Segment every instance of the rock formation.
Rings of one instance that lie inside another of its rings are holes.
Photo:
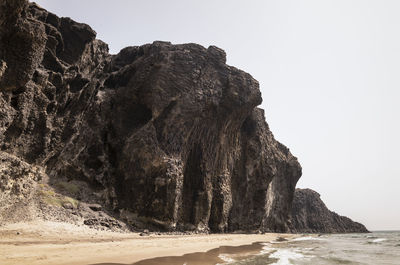
[[[194,230],[219,232],[243,230],[248,231],[286,231],[289,209],[296,183],[301,174],[301,167],[286,147],[276,141],[266,124],[263,111],[255,107],[262,102],[257,82],[248,74],[226,64],[225,51],[211,45],[208,49],[196,44],[173,45],[164,41],[138,47],[128,47],[116,55],[109,55],[107,45],[95,38],[96,34],[90,27],[67,18],[59,18],[34,4],[23,1],[2,0],[1,4],[0,57],[2,67],[0,85],[1,100],[0,121],[0,133],[1,149],[4,153],[45,171],[50,185],[80,181],[88,183],[93,194],[97,194],[97,201],[103,204],[111,213],[137,227],[148,226],[164,230]]]
[[[96,38],[96,33],[87,25],[75,22],[69,18],[61,18],[25,0],[0,0],[0,146],[1,154],[0,169],[13,166],[13,160],[27,168],[16,181],[10,174],[1,174],[1,190],[8,190],[8,204],[13,204],[17,196],[23,205],[30,205],[33,197],[37,200],[34,204],[42,218],[73,220],[90,225],[121,226],[113,217],[124,221],[135,229],[208,231],[217,232],[240,231],[287,231],[290,209],[296,184],[301,175],[301,166],[287,148],[275,140],[266,123],[263,110],[256,108],[262,101],[257,81],[248,74],[226,64],[226,52],[214,46],[206,48],[196,44],[171,45],[168,41],[126,48],[116,55],[110,55],[106,44]],[[6,220],[15,220],[15,216],[7,216]],[[103,206],[89,207],[92,202]],[[47,215],[49,204],[53,215]]]
[[[329,210],[320,198],[320,194],[310,189],[296,189],[295,192],[292,208],[291,231],[305,233],[345,233],[364,232],[368,232],[364,225],[353,221],[347,217],[341,216],[336,213]]]

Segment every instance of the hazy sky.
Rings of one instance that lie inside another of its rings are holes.
[[[108,43],[113,54],[126,46],[139,45],[159,40],[181,43],[195,42],[205,46],[214,45],[221,47],[227,52],[228,63],[251,73],[260,83],[263,99],[261,107],[266,110],[266,118],[276,138],[289,147],[293,154],[297,156],[303,168],[303,176],[297,185],[317,190],[330,209],[364,223],[370,229],[400,229],[400,118],[400,1],[394,0],[270,0],[248,1],[232,0],[206,0],[198,1],[176,0],[148,0],[144,1],[128,0],[40,0],[36,3],[60,16],[68,16],[78,21],[87,23],[98,33],[97,37]]]

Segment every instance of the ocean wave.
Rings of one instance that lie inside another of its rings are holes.
[[[277,262],[276,262],[271,265],[290,265],[292,264],[291,261],[305,258],[306,257],[302,254],[298,252],[300,251],[296,249],[278,249],[278,250],[272,253],[269,257],[270,258],[277,259]]]
[[[324,257],[320,257],[325,260],[326,260],[331,263],[338,264],[350,264],[354,263],[350,260],[337,257],[333,256],[322,256]]]
[[[377,243],[382,242],[388,240],[385,238],[378,238],[371,241],[373,243]]]
[[[312,240],[321,241],[325,240],[325,239],[309,236],[304,236],[306,237],[301,237],[290,240],[293,241],[303,241]]]

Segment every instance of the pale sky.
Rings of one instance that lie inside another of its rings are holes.
[[[400,157],[398,153],[400,146],[400,0],[320,0],[205,0],[199,1],[177,0],[95,0],[37,0],[38,4],[60,16],[67,16],[90,25],[98,34],[98,38],[108,43],[112,53],[117,53],[122,47],[140,45],[158,40],[170,41],[175,44],[193,42],[204,46],[215,45],[227,51],[227,63],[248,72],[259,81],[263,99],[261,107],[266,110],[266,118],[276,139],[284,143],[299,160],[303,168],[303,176],[297,186],[303,188],[308,187],[316,190],[330,209],[363,223],[371,230],[388,229],[400,229]]]

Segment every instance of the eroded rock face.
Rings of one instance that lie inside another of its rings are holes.
[[[40,167],[34,166],[21,160],[17,157],[0,151],[0,224],[6,222],[14,222],[30,220],[34,214],[35,208],[33,197],[35,196],[37,182],[46,176],[44,170]]]
[[[364,233],[368,231],[364,225],[353,221],[347,217],[338,215],[338,214],[329,210],[320,198],[320,194],[310,189],[296,189],[292,206],[291,223],[290,227],[293,232],[306,233]]]
[[[2,0],[0,21],[0,138],[2,151],[32,164],[44,167],[52,182],[78,180],[88,182],[102,198],[101,203],[135,226],[143,226],[164,230],[194,230],[220,232],[237,231],[288,231],[287,222],[296,182],[301,175],[301,167],[286,147],[275,140],[266,123],[263,111],[257,107],[262,101],[257,81],[248,74],[226,64],[225,51],[213,46],[207,48],[194,44],[173,45],[167,42],[156,42],[138,47],[127,47],[116,55],[109,55],[107,45],[95,38],[96,34],[90,27],[67,18],[60,18],[35,5],[20,1]]]

